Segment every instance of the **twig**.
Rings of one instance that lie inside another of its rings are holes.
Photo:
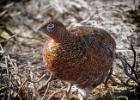
[[[27,77],[21,85],[18,91],[18,94],[20,92],[22,88],[28,80]]]
[[[124,71],[127,76],[129,77],[135,82],[139,85],[140,85],[140,83],[137,78],[137,75],[135,71],[126,60],[127,59],[123,58],[119,55],[116,56],[121,60],[121,61],[124,67],[123,68]],[[132,73],[133,71],[134,76],[128,72],[128,68],[131,69]]]
[[[120,100],[123,99],[128,100],[128,97],[126,96],[120,96],[116,97],[118,99],[116,100]]]
[[[44,38],[46,41],[46,35],[41,32],[35,30],[30,26],[25,23],[22,24],[25,26],[34,33],[36,33],[36,35],[40,36],[38,37],[42,39],[41,40],[42,42]],[[39,40],[41,39],[37,39]],[[38,35],[38,33],[39,33],[39,34]]]
[[[7,86],[1,86],[0,89],[0,93],[3,91],[7,90]]]
[[[65,87],[61,87],[63,88],[59,89],[50,95],[47,100],[51,100],[51,99],[54,95],[58,93],[63,92],[65,91]]]
[[[41,99],[41,100],[45,100],[45,98],[50,86],[50,83],[48,82],[47,88],[42,98]]]
[[[42,98],[40,99],[43,100],[44,100],[48,91],[50,84],[49,86],[49,82],[50,82],[52,78],[52,74],[51,74],[46,83],[47,88]]]
[[[42,75],[39,79],[35,80],[32,80],[28,79],[29,82],[33,83],[37,83],[41,81],[46,75]]]
[[[1,18],[6,15],[6,13],[9,11],[6,9],[0,13],[0,18]]]
[[[133,70],[126,61],[127,60],[123,60],[121,57],[121,61],[124,67],[124,70],[127,76],[128,76],[134,81],[140,85],[140,83],[137,79],[137,75],[135,71],[134,72],[134,68]],[[128,66],[133,72],[135,76],[135,77],[132,75],[130,75],[127,69]],[[126,67],[125,68],[125,66],[126,66]]]
[[[134,8],[133,10],[136,10],[137,6],[136,8],[136,0],[133,0]]]
[[[8,91],[11,91],[10,90],[11,86],[10,88],[11,85],[10,84],[10,73],[9,69],[8,64],[7,56],[5,56],[5,62],[7,71],[8,81]],[[8,98],[6,99],[10,100],[10,92],[9,92],[8,92],[7,96],[8,94]]]
[[[3,31],[4,29],[11,37],[5,41],[8,41],[13,38],[15,41],[17,40],[16,35],[19,33],[14,34],[16,33],[10,32],[12,31],[7,28],[7,27],[3,27]]]
[[[0,53],[5,53],[5,52],[1,44],[0,45],[1,52]]]
[[[4,42],[8,42],[9,41],[12,39],[14,39],[14,41],[11,41],[15,43],[20,47],[20,42],[18,40],[16,36],[20,33],[14,33],[6,27],[5,26],[1,29],[5,30],[5,32],[7,32],[10,36],[11,37],[3,41],[0,41],[0,43]],[[17,43],[17,41],[18,41],[18,42]],[[20,49],[21,49],[22,48],[20,48]]]
[[[129,87],[135,87],[132,85],[127,84],[127,82],[124,82],[121,77],[120,77],[116,75],[112,75],[119,79],[122,84]]]
[[[132,68],[134,69],[136,65],[136,51],[134,49],[133,45],[131,45],[131,48],[133,52],[134,58]]]
[[[107,83],[112,73],[113,69],[113,67],[111,67],[107,76],[105,80],[104,81],[105,87],[108,87]]]

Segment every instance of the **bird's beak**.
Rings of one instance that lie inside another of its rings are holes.
[[[44,38],[44,37],[47,38],[49,37],[45,34],[46,32],[46,31],[44,27],[40,27],[38,30],[38,32],[40,35],[40,36]]]
[[[37,30],[40,32],[45,32],[45,30],[44,26],[41,27]]]

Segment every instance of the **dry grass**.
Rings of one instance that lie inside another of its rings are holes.
[[[51,80],[49,79],[50,75],[44,66],[42,59],[42,48],[45,40],[44,36],[37,33],[37,30],[47,18],[52,17],[57,19],[63,22],[68,28],[73,27],[79,25],[93,25],[104,29],[111,33],[111,35],[115,38],[117,45],[117,52],[125,56],[128,62],[132,65],[133,63],[133,52],[130,48],[130,44],[133,44],[137,54],[136,59],[136,66],[138,77],[140,77],[140,45],[139,41],[140,37],[138,27],[139,29],[139,25],[136,21],[137,17],[132,13],[137,11],[137,16],[140,16],[140,12],[138,8],[136,8],[140,6],[137,2],[140,0],[119,0],[113,1],[109,0],[103,1],[105,0],[37,0],[23,0],[19,2],[12,2],[5,5],[0,13],[0,81],[0,99],[3,100],[19,100],[44,100],[48,98],[52,93],[57,92],[53,98],[53,100],[58,100],[63,97],[67,86],[67,82],[65,86],[64,83],[57,79],[53,77]],[[124,93],[129,93],[136,98],[136,94],[133,94],[134,88],[127,86],[123,83],[130,78],[124,73],[119,60],[115,59],[114,68],[112,76],[108,83],[109,88],[108,90],[102,85],[96,88],[90,96],[98,100],[106,98],[109,100],[119,97],[120,98],[132,98]],[[70,93],[71,100],[75,100],[74,97],[78,98],[77,97],[76,93]],[[128,82],[128,84],[133,86],[138,84],[130,79]]]

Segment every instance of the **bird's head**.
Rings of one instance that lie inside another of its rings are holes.
[[[65,26],[60,22],[56,20],[52,19],[48,19],[46,23],[44,23],[46,24],[42,26],[39,30],[40,32],[44,33],[49,37],[57,41],[62,40],[60,39],[64,39],[65,35],[68,34],[68,31],[67,31]]]

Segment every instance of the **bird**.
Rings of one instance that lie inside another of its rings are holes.
[[[102,83],[103,83],[108,74],[111,67],[112,67],[113,61],[115,57],[115,53],[116,45],[115,41],[111,35],[106,30],[92,26],[80,26],[74,27],[70,29],[67,29],[65,25],[61,22],[56,19],[49,19],[39,28],[39,32],[41,32],[47,36],[47,38],[43,48],[43,60],[46,66],[48,71],[54,76],[61,80],[66,81],[73,84],[76,84],[80,93],[81,99],[79,100],[88,100],[88,95],[90,94],[91,90],[95,88]]]

